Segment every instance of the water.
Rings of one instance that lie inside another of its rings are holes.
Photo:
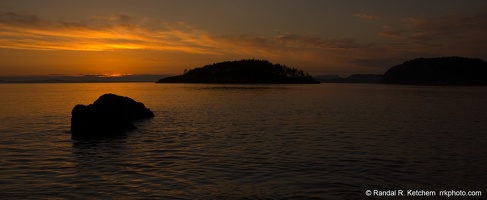
[[[88,84],[0,84],[0,199],[266,199],[364,199],[367,189],[392,190],[402,189],[435,190],[483,190],[485,196],[487,153],[487,87],[440,87],[361,84],[279,85],[214,85],[208,84],[92,83]],[[139,128],[121,137],[97,141],[72,141],[69,134],[71,111],[75,104],[90,104],[104,93],[113,93],[130,97],[143,103],[155,112],[156,118],[135,123]]]

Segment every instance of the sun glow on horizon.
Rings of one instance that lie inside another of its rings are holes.
[[[129,73],[131,74],[121,73],[106,73],[98,76],[99,77],[116,77],[131,76],[135,74]]]
[[[151,11],[145,8],[155,7],[149,3],[141,3],[140,7],[130,4],[128,9],[120,9],[110,6],[99,10],[89,6],[83,10],[57,9],[53,13],[36,11],[50,8],[58,4],[42,7],[34,6],[36,1],[19,3],[12,1],[2,1],[0,12],[0,75],[83,74],[94,74],[106,77],[117,77],[128,73],[141,74],[180,74],[185,69],[198,67],[217,62],[246,59],[262,59],[299,68],[314,75],[329,74],[383,73],[390,67],[416,57],[433,57],[453,55],[486,59],[484,37],[487,32],[487,16],[483,10],[453,13],[438,13],[428,16],[413,14],[388,16],[374,10],[364,10],[358,13],[352,9],[340,13],[317,12],[318,18],[305,15],[291,15],[272,6],[263,13],[256,12],[255,18],[248,18],[248,13],[235,12],[236,16],[219,6],[208,8],[215,9],[215,13],[195,7],[192,13],[170,8],[179,4],[174,2],[168,3],[155,3],[177,13],[184,13],[184,17],[163,12],[159,9]],[[2,5],[18,4],[18,9]],[[287,2],[276,6],[292,5],[297,3]],[[234,5],[233,0],[222,4]],[[87,2],[79,1],[82,8]],[[220,14],[229,18],[214,17]],[[266,6],[271,6],[266,3],[257,3]],[[23,4],[33,4],[29,8]],[[127,12],[133,9],[140,12]],[[313,5],[310,9],[318,8]],[[268,15],[276,11],[275,15]],[[273,18],[268,16],[282,16]]]

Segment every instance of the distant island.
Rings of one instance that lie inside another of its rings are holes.
[[[0,76],[0,84],[5,83],[101,83],[124,82],[154,82],[162,77],[166,77],[169,75],[155,74],[132,74],[128,75],[114,76],[99,75],[93,74],[95,75],[82,75],[78,76],[66,75],[48,75],[26,76]]]
[[[316,81],[312,76],[304,72],[304,71],[278,64],[274,64],[265,60],[245,59],[247,60],[220,62],[189,70],[185,70],[183,75],[167,77],[159,80],[155,83],[230,83],[241,84],[239,83],[248,84],[248,83],[255,84],[316,84],[321,82]]]
[[[437,58],[419,58],[404,62],[404,63],[391,68],[385,73],[380,83],[389,84],[400,84],[423,85],[487,85],[487,63],[480,59],[457,57],[441,57]]]
[[[316,76],[315,79],[323,83],[379,83],[381,80],[383,76],[382,74],[354,74],[344,78],[343,78],[337,75],[326,75]]]

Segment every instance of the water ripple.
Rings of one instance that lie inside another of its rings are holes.
[[[483,91],[462,92],[463,98],[456,97],[455,90],[441,89],[441,95],[434,96],[437,89],[425,88],[413,88],[427,91],[429,95],[414,95],[410,88],[396,88],[392,91],[386,86],[323,85],[319,86],[241,86],[175,85],[169,86],[128,84],[125,88],[135,87],[126,95],[140,97],[156,114],[155,119],[137,122],[138,129],[120,137],[94,141],[71,141],[69,133],[69,108],[60,108],[49,113],[39,111],[19,110],[16,116],[1,116],[0,161],[0,198],[13,199],[281,199],[363,199],[366,189],[440,189],[481,190],[487,179],[485,167],[487,117],[484,110],[474,104],[483,105],[487,93]],[[74,105],[81,99],[75,98],[70,102],[55,98],[68,95],[80,97],[75,83],[66,89],[44,90],[50,98],[38,103],[53,108],[52,102]],[[96,97],[100,91],[94,90],[85,96]],[[100,88],[117,86],[100,84]]]

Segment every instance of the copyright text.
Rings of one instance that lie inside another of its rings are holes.
[[[475,191],[453,190],[379,190],[373,189],[375,190],[366,190],[365,193],[366,196],[381,197],[399,197],[403,196],[412,197],[437,197],[435,196],[444,197],[478,197],[482,196],[482,191]]]

